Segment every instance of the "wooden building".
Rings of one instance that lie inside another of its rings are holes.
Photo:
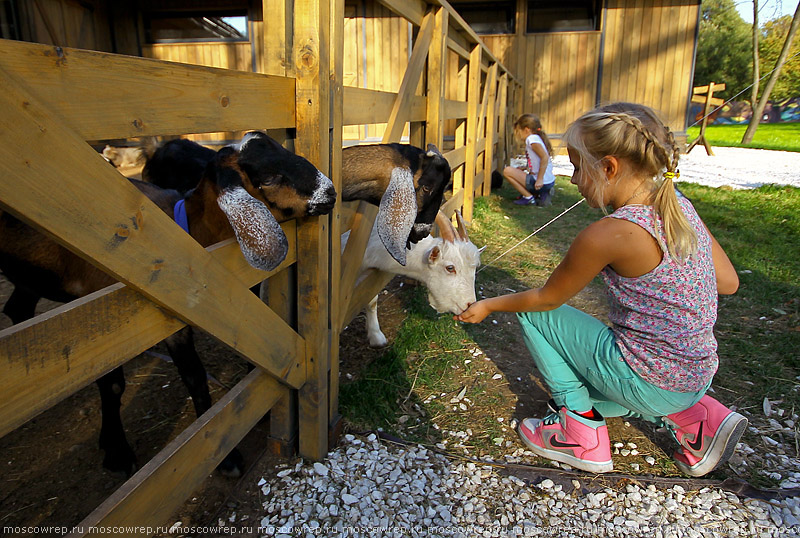
[[[686,122],[691,96],[695,54],[700,12],[700,0],[574,0],[558,2],[547,0],[502,0],[491,2],[468,0],[452,0],[452,4],[473,27],[494,54],[523,84],[522,110],[540,115],[547,133],[562,133],[571,120],[598,104],[619,101],[638,102],[654,108],[675,133],[685,135]]]
[[[451,0],[450,4],[481,37],[492,53],[522,85],[521,112],[534,112],[542,118],[546,132],[559,135],[574,118],[599,103],[624,100],[652,106],[678,135],[684,132],[690,99],[700,8],[700,0],[571,0],[563,3],[550,0]],[[284,20],[263,22],[263,6],[286,2],[235,0],[142,0],[134,11],[131,2],[48,0],[20,2],[4,1],[5,6],[17,4],[17,24],[3,24],[5,38],[9,27],[22,40],[282,75],[292,66],[282,54],[285,36],[268,30],[270,22],[282,27]],[[412,24],[389,9],[404,4],[398,0],[345,0],[344,85],[396,93],[409,56],[414,30]],[[245,24],[242,36],[221,37],[219,29],[207,29],[205,34],[190,35],[185,22],[212,14],[237,18]],[[344,140],[380,139],[382,126],[347,127]],[[460,76],[454,63],[448,74],[449,80]],[[449,84],[448,98],[456,98],[456,84]]]

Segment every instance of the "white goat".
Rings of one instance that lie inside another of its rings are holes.
[[[480,265],[480,254],[485,247],[478,249],[468,238],[461,214],[457,212],[458,228],[456,232],[449,219],[440,211],[435,219],[440,231],[440,237],[427,236],[415,244],[407,251],[406,266],[401,265],[388,253],[379,236],[377,226],[373,226],[360,269],[362,277],[370,268],[406,276],[422,282],[427,288],[429,304],[438,312],[462,313],[471,303],[476,302],[475,285],[476,270]],[[387,345],[387,340],[380,327],[377,315],[377,296],[375,296],[366,309],[366,326],[370,347],[381,347]],[[342,251],[344,251],[349,233],[342,236]]]

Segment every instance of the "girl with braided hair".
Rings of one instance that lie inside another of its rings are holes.
[[[672,180],[678,176],[678,149],[672,134],[651,109],[638,104],[614,103],[586,113],[569,126],[564,137],[575,170],[571,180],[592,207],[614,210],[579,233],[565,256],[542,287],[477,301],[455,319],[476,324],[495,311],[517,312],[527,346],[553,397],[549,403],[552,413],[543,419],[524,418],[517,429],[522,440],[535,454],[593,472],[612,471],[613,467],[605,417],[638,417],[668,427],[680,446],[673,456],[679,469],[691,476],[704,476],[730,457],[747,424],[747,419],[705,394],[718,367],[717,344],[713,333],[719,294],[733,294],[738,288],[738,275],[726,254],[705,226],[688,199],[678,194]],[[591,316],[564,304],[599,274],[603,278],[610,304],[610,327]]]

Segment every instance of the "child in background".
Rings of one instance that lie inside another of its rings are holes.
[[[535,454],[591,472],[611,472],[613,466],[605,417],[639,417],[668,427],[681,447],[673,454],[677,467],[690,476],[703,476],[731,457],[748,421],[706,394],[718,366],[717,345],[713,332],[717,314],[718,294],[732,294],[738,289],[738,276],[726,254],[702,222],[689,200],[679,195],[674,187],[679,153],[671,132],[648,107],[629,103],[613,103],[585,114],[568,127],[564,137],[575,170],[571,180],[592,207],[613,207],[613,212],[588,226],[574,240],[564,258],[541,288],[480,300],[455,319],[476,324],[495,311],[518,312],[527,347],[552,394],[551,414],[543,419],[524,418],[517,431],[524,442]],[[600,273],[610,302],[611,327],[565,303]]]
[[[504,170],[504,176],[509,182],[522,196],[513,202],[520,205],[536,204],[538,206],[547,206],[551,205],[552,190],[555,180],[551,158],[552,148],[547,136],[543,131],[539,118],[533,114],[524,114],[517,119],[514,125],[515,136],[525,143],[527,162],[527,171],[509,165]]]

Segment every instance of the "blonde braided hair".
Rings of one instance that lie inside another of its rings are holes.
[[[607,182],[601,160],[606,156],[622,158],[632,165],[636,174],[646,177],[643,187],[650,183],[655,223],[658,230],[657,214],[661,219],[667,244],[662,246],[675,260],[684,261],[693,255],[697,248],[697,236],[680,207],[672,179],[678,175],[679,150],[672,133],[649,107],[632,103],[613,103],[584,114],[569,126],[563,138],[567,145],[579,155],[584,174],[591,180],[602,201]]]

